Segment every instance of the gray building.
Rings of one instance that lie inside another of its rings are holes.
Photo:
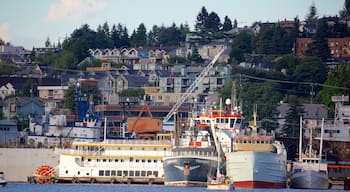
[[[17,127],[16,121],[2,120],[0,120],[0,146],[8,146],[13,144],[19,142],[20,135],[18,130]]]

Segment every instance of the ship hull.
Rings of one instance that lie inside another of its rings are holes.
[[[300,172],[294,173],[291,177],[291,188],[302,189],[329,189],[329,184],[328,177],[324,174],[317,171],[307,170],[305,170]]]
[[[226,153],[227,159],[226,165],[227,167],[227,176],[233,179],[233,185],[237,188],[285,188],[286,184],[286,157],[285,153],[277,154],[279,153],[266,152],[244,151],[237,151],[237,152]]]
[[[164,179],[164,184],[167,186],[199,186],[203,187],[207,186],[207,181],[209,177],[216,175],[217,161],[216,157],[212,157],[204,158],[191,156],[185,157],[174,156],[176,157],[167,157],[163,159],[163,164],[165,176]]]

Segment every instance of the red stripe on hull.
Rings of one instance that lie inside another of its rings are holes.
[[[272,182],[258,181],[240,181],[236,182],[233,182],[235,188],[285,188],[285,183],[276,183]]]

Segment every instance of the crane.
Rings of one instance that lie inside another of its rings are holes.
[[[198,85],[204,78],[212,68],[213,67],[215,63],[223,52],[224,50],[224,48],[222,48],[215,56],[211,62],[207,65],[199,75],[192,83],[189,87],[181,97],[173,106],[172,108],[166,116],[163,121],[164,122],[166,122],[172,117],[173,113],[177,111],[178,109],[186,100]]]

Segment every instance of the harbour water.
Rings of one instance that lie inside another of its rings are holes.
[[[141,192],[165,192],[163,191],[172,192],[196,192],[209,191],[205,188],[201,187],[171,187],[160,185],[133,185],[101,184],[42,184],[38,184],[16,183],[9,183],[4,187],[0,188],[0,192],[24,192],[22,191],[29,192]],[[235,189],[235,191],[244,192],[252,191],[261,192],[273,191],[278,192],[289,191],[287,192],[308,191],[316,191],[318,190],[313,190],[281,189]],[[340,191],[338,190],[327,190],[330,191]]]

